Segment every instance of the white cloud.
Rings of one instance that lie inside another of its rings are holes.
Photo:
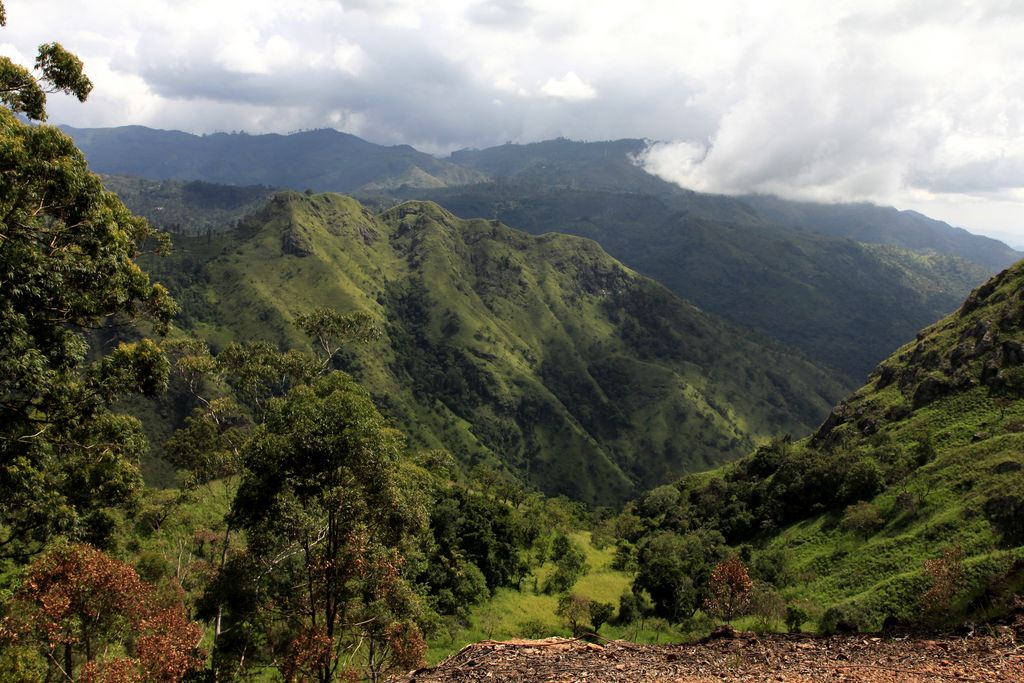
[[[549,78],[541,88],[541,92],[548,96],[569,101],[576,101],[592,99],[597,95],[597,91],[590,85],[584,81],[573,71],[568,71],[561,79]]]
[[[1024,14],[1011,3],[949,0],[814,0],[706,2],[702,0],[566,0],[556,3],[527,0],[238,0],[108,0],[85,9],[79,0],[10,0],[8,28],[0,29],[0,52],[26,63],[40,43],[56,39],[82,56],[97,87],[85,106],[59,96],[51,99],[51,120],[78,125],[140,124],[205,132],[217,130],[281,131],[333,125],[382,143],[405,142],[435,151],[565,136],[589,139],[640,137],[672,141],[653,147],[643,159],[650,170],[692,188],[718,192],[773,192],[797,198],[869,200],[934,211],[969,227],[1024,231],[1024,43]]]

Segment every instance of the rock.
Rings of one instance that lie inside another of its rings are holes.
[[[991,472],[995,474],[1002,474],[1021,471],[1024,467],[1024,464],[1014,461],[1004,461],[997,464],[991,468]]]
[[[309,238],[299,226],[293,224],[286,229],[282,238],[282,253],[299,257],[307,257],[313,253],[313,249],[312,244]]]
[[[1024,363],[1024,344],[1016,341],[1005,341],[1001,346],[999,357],[1000,367],[1011,367]]]
[[[897,373],[895,368],[887,365],[879,366],[878,373],[875,385],[878,390],[882,389],[890,385],[896,378]]]
[[[946,381],[933,376],[928,376],[920,383],[914,393],[912,401],[913,408],[916,409],[928,404],[935,400],[952,392],[954,388],[950,383]]]

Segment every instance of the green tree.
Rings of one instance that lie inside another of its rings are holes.
[[[165,388],[169,366],[156,344],[145,339],[111,349],[101,346],[99,331],[131,330],[140,319],[150,319],[157,334],[162,333],[176,309],[165,289],[155,284],[134,262],[141,248],[157,236],[144,219],[132,215],[114,195],[105,191],[70,138],[54,127],[26,125],[17,119],[15,111],[39,120],[45,118],[45,91],[65,91],[84,99],[90,88],[79,61],[56,44],[42,45],[37,62],[39,77],[0,57],[0,138],[0,326],[0,514],[0,556],[23,560],[38,552],[54,533],[64,533],[103,545],[113,524],[108,508],[129,503],[141,484],[136,462],[147,446],[138,421],[106,410],[115,400],[132,393],[152,395]]]
[[[55,42],[39,46],[34,66],[38,76],[6,57],[0,56],[0,101],[12,111],[22,114],[31,119],[41,121],[46,119],[46,94],[60,92],[77,97],[81,101],[85,101],[93,86],[83,72],[83,64],[79,58]],[[6,13],[2,2],[0,2],[0,26],[6,26]]]
[[[544,593],[560,593],[568,591],[589,569],[584,551],[574,541],[564,534],[559,533],[552,542],[551,556],[555,564],[555,570],[544,583]]]
[[[595,601],[591,601],[589,606],[591,622],[593,626],[595,633],[599,631],[600,627],[609,621],[615,613],[615,606],[611,603]]]
[[[256,583],[248,605],[235,604],[234,621],[239,627],[261,612],[279,645],[273,655],[295,677],[326,682],[335,679],[345,661],[361,661],[375,680],[387,666],[410,666],[420,658],[422,638],[415,622],[421,607],[406,578],[416,557],[416,536],[426,528],[426,512],[416,486],[405,485],[402,466],[404,436],[388,427],[365,391],[345,373],[332,373],[309,384],[296,386],[283,398],[270,401],[266,417],[242,452],[246,468],[232,512],[232,525],[247,532],[249,576]]]
[[[578,636],[586,629],[586,621],[590,619],[592,601],[586,596],[573,593],[568,593],[559,598],[555,614],[563,618],[574,636]]]
[[[692,615],[700,604],[701,588],[706,585],[713,565],[722,557],[725,546],[724,540],[719,532],[703,531],[680,535],[670,531],[657,531],[640,542],[638,558],[638,572],[634,582],[634,591],[646,590],[653,602],[656,615],[670,620],[675,623]]]

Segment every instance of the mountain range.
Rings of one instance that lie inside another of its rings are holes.
[[[666,285],[676,294],[740,327],[793,348],[827,368],[849,389],[857,387],[874,365],[923,326],[953,309],[972,288],[1021,256],[1007,245],[911,212],[863,204],[809,204],[762,196],[731,197],[690,192],[646,172],[635,160],[648,143],[640,139],[587,143],[559,139],[531,144],[456,151],[443,161],[404,147],[383,147],[334,131],[316,131],[285,136],[213,135],[204,137],[134,127],[123,129],[69,129],[97,171],[149,178],[108,177],[107,182],[134,209],[172,232],[224,230],[271,195],[274,186],[352,192],[378,210],[412,198],[436,201],[458,216],[492,218],[533,233],[561,232],[593,239],[627,266]],[[437,182],[406,181],[428,172]]]
[[[565,235],[533,236],[490,220],[462,220],[431,202],[406,202],[375,215],[353,199],[334,194],[311,195],[283,192],[230,231],[207,236],[178,238],[174,256],[145,264],[183,306],[179,325],[219,347],[231,340],[266,339],[287,347],[306,343],[293,320],[317,306],[368,312],[385,332],[385,339],[348,357],[345,367],[371,391],[380,407],[422,448],[445,447],[469,465],[484,460],[497,461],[549,494],[566,494],[590,502],[621,502],[641,488],[742,455],[757,442],[779,432],[806,433],[819,422],[843,389],[825,370],[772,342],[758,341],[673,295],[669,290],[619,264],[592,241]]]

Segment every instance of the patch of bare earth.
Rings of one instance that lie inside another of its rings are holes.
[[[638,645],[618,640],[597,644],[562,638],[539,640],[487,641],[470,645],[433,668],[417,670],[401,680],[411,683],[479,681],[566,682],[620,682],[655,681],[679,682],[768,681],[829,683],[855,681],[866,682],[997,681],[1024,682],[1024,645],[1019,644],[1014,629],[1001,626],[990,635],[940,639],[883,638],[867,635],[824,638],[778,635],[760,637],[743,633],[689,645]]]

